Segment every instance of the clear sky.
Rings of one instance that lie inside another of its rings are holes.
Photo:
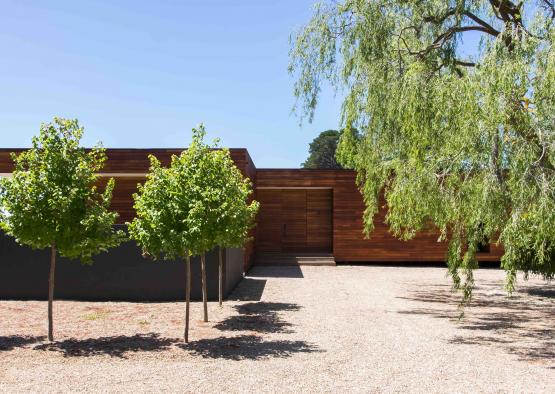
[[[299,119],[290,113],[294,100],[292,93],[293,80],[287,72],[290,33],[309,20],[315,0],[102,0],[88,1],[0,0],[2,11],[0,17],[0,147],[29,146],[31,137],[38,132],[39,124],[56,116],[78,118],[85,129],[84,145],[89,146],[100,140],[107,147],[184,147],[190,142],[190,129],[203,121],[211,138],[218,136],[225,147],[247,147],[258,167],[297,167],[307,156],[308,144],[320,131],[338,127],[340,102],[331,92],[325,92],[313,123],[299,127]]]

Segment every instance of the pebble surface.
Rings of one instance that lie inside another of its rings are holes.
[[[209,303],[209,324],[201,321],[201,303],[192,303],[192,326],[189,345],[182,342],[184,302],[146,303],[55,301],[55,343],[44,342],[46,330],[46,301],[0,301],[0,392],[169,392],[291,392],[350,392],[354,393],[385,392],[460,393],[555,392],[555,286],[538,279],[520,280],[518,291],[508,298],[503,288],[504,272],[494,269],[477,270],[474,300],[461,320],[457,308],[460,296],[450,291],[451,283],[443,267],[345,266],[333,267],[254,267],[221,308],[215,303]]]

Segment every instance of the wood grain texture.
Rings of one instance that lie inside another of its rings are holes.
[[[295,169],[257,169],[256,184],[258,188],[317,187],[328,187],[332,189],[333,211],[332,219],[333,223],[333,239],[332,252],[337,262],[424,262],[445,261],[447,244],[437,241],[439,235],[437,231],[422,232],[411,241],[401,241],[392,236],[385,221],[387,209],[384,200],[374,223],[375,229],[368,238],[364,233],[362,217],[365,206],[355,182],[356,178],[355,172],[350,170],[317,170]],[[490,252],[478,255],[479,261],[498,261],[503,252],[502,246],[492,245]]]
[[[169,165],[171,160],[172,155],[179,155],[184,149],[106,149],[107,158],[108,158],[102,171],[103,174],[108,174],[115,179],[116,185],[113,196],[112,207],[120,214],[119,223],[123,223],[132,219],[134,215],[132,199],[132,195],[137,189],[137,184],[145,182],[145,174],[148,172],[150,163],[148,156],[153,154],[165,166]],[[230,149],[230,155],[236,165],[244,176],[254,180],[256,170],[246,149]],[[13,171],[13,163],[11,159],[11,152],[19,153],[25,149],[0,149],[0,173],[9,173]],[[103,178],[100,184],[104,185],[107,178]],[[116,174],[122,174],[120,177]]]
[[[253,197],[261,201],[270,201],[269,205],[263,204],[257,218],[258,226],[250,233],[256,242],[249,242],[245,248],[245,271],[252,263],[255,243],[271,249],[282,250],[283,226],[274,219],[283,211],[288,218],[289,230],[298,239],[304,236],[305,247],[312,245],[314,250],[329,247],[337,262],[411,262],[444,261],[446,256],[446,243],[437,242],[438,235],[437,231],[422,232],[409,242],[400,241],[390,234],[385,219],[387,209],[383,202],[375,221],[375,230],[367,238],[364,233],[362,218],[364,203],[355,182],[356,174],[350,170],[272,169],[257,169],[246,149],[230,149],[231,157],[244,176],[249,177],[257,188]],[[148,155],[153,154],[165,165],[169,164],[172,154],[179,154],[183,149],[107,149],[108,160],[103,172],[123,175],[115,176],[116,182],[112,206],[120,214],[119,223],[132,220],[134,214],[132,198],[138,183],[144,182],[144,174],[149,167]],[[10,173],[14,168],[9,155],[11,151],[19,152],[23,149],[0,149],[0,173]],[[490,253],[482,253],[477,257],[482,261],[498,261],[503,252],[501,245],[491,245]],[[282,205],[282,194],[273,196],[275,189],[289,189],[289,204]],[[303,206],[299,199],[303,192],[305,197],[304,205],[306,226],[301,225],[298,211]],[[296,240],[292,239],[285,242],[292,249],[299,248]],[[328,216],[323,207],[330,203],[333,211]],[[279,245],[274,238],[279,236]]]
[[[179,155],[185,148],[155,148],[151,149],[111,148],[106,150],[107,160],[102,171],[104,173],[139,173],[143,174],[147,172],[149,168],[150,162],[148,156],[153,155],[165,166],[169,165],[172,155]],[[256,169],[246,149],[242,148],[234,148],[229,149],[231,158],[244,175],[252,179],[255,178]],[[11,159],[11,153],[20,153],[26,149],[21,148],[2,148],[0,151],[0,173],[5,173],[13,171],[13,163]]]
[[[257,253],[275,252],[292,253],[305,253],[309,252],[326,253],[332,252],[332,189],[319,190],[303,189],[258,189],[257,198],[261,206],[257,221],[257,229],[255,241],[255,249]]]
[[[281,210],[281,224],[283,225],[282,244],[282,250],[285,252],[297,252],[301,251],[306,247],[307,233],[307,227],[306,194],[305,190],[283,190],[280,192],[282,199]],[[279,216],[273,219],[279,222]]]
[[[134,214],[132,194],[137,191],[137,185],[145,181],[144,173],[148,172],[150,163],[148,155],[154,155],[165,166],[169,165],[172,155],[178,155],[185,149],[181,148],[154,149],[106,149],[107,160],[101,173],[112,175],[115,180],[115,187],[111,204],[111,208],[119,213],[117,223],[121,224],[132,221]],[[254,181],[256,174],[256,168],[247,150],[242,148],[236,149],[231,148],[230,156],[243,175]],[[11,157],[12,152],[17,154],[25,150],[21,148],[2,148],[0,152],[0,173],[11,173],[14,167]],[[245,247],[245,271],[252,264],[253,254],[253,242],[249,241]],[[103,188],[108,177],[102,177],[98,187]],[[250,236],[255,236],[253,231]]]
[[[306,190],[307,204],[307,242],[306,249],[311,251],[322,252],[331,252],[333,243],[333,201],[332,196],[333,190],[329,189],[321,190]]]
[[[282,196],[274,190],[257,190],[256,194],[256,198],[260,203],[260,208],[258,213],[256,223],[255,250],[258,252],[281,252],[282,248],[283,228],[283,223],[281,222]]]

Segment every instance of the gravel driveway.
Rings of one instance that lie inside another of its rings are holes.
[[[222,309],[210,303],[210,324],[200,322],[201,311],[198,302],[192,305],[193,326],[190,345],[181,343],[184,303],[103,303],[59,301],[55,303],[55,344],[41,342],[46,331],[46,302],[0,301],[0,391],[18,392],[23,391],[43,392],[72,391],[150,392],[163,391],[200,392],[555,392],[555,287],[540,280],[521,281],[519,292],[507,299],[502,287],[504,276],[501,271],[490,269],[477,271],[477,288],[473,305],[459,322],[457,308],[458,296],[450,293],[450,281],[444,268],[414,267],[339,266],[331,267],[255,267],[241,283]]]

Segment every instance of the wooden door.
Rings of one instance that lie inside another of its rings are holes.
[[[313,190],[307,190],[307,243],[305,248],[307,251],[322,252],[332,252],[333,227],[332,222],[332,189],[315,189]]]
[[[257,252],[310,253],[308,252],[327,253],[332,252],[332,189],[258,189],[256,198],[260,203],[260,208],[257,218],[255,248]]]
[[[307,237],[307,219],[306,194],[306,190],[281,190],[282,203],[281,216],[283,225],[282,236],[282,250],[285,252],[294,252],[301,251],[306,247]]]

